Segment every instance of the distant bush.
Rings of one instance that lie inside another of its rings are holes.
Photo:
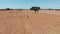
[[[22,9],[16,9],[19,10],[24,10]]]
[[[51,8],[47,9],[50,10],[51,10]]]
[[[10,8],[6,8],[6,10],[10,10]]]
[[[35,11],[35,14],[37,10],[38,11],[42,8],[38,7],[32,7],[29,9]]]
[[[50,10],[54,10],[51,8],[47,9]]]

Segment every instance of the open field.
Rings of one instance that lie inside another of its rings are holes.
[[[0,34],[60,34],[60,11],[56,11],[52,10],[48,11],[50,10],[40,10],[39,12],[35,13],[34,11],[26,10],[7,10],[3,11],[0,11]]]

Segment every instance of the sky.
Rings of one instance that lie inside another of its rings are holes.
[[[32,7],[32,6],[36,6],[41,8],[44,9],[52,8],[55,9],[60,9],[60,0],[0,0],[0,9],[7,8],[11,8],[16,9],[20,8],[21,9],[28,9]]]

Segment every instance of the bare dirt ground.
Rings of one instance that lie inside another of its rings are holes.
[[[56,11],[50,10],[51,11],[47,10],[40,10],[39,12],[35,13],[33,11],[27,10],[8,10],[10,11],[7,10],[5,11],[0,11],[0,34],[60,34],[60,11]]]

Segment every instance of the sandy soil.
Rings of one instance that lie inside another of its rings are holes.
[[[28,10],[11,10],[7,11],[8,10],[4,11],[0,11],[0,34],[60,34],[60,11],[56,11],[50,10],[51,11],[47,10],[40,10],[40,11],[36,13],[32,11]]]

